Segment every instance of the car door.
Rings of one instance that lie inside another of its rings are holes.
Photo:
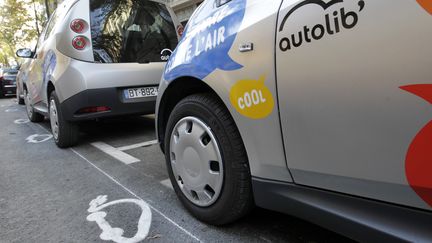
[[[374,1],[364,0],[314,1],[285,0],[280,10],[276,36],[277,83],[282,127],[288,166],[296,183],[303,185],[430,210],[432,205],[431,128],[432,110],[431,104],[432,62],[432,27],[432,8],[423,1],[388,0]]]
[[[53,46],[49,46],[47,40],[50,35],[53,31],[59,17],[57,13],[58,12],[54,12],[51,17],[46,27],[43,31],[38,41],[34,57],[34,59],[30,65],[29,70],[29,74],[27,82],[27,86],[29,94],[33,104],[37,104],[42,102],[44,98],[44,81],[46,74],[44,70],[44,66],[45,60],[50,49],[54,48]]]

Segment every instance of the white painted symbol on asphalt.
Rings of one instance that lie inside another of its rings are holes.
[[[13,112],[17,112],[19,110],[15,108],[13,108],[5,110],[5,112],[9,113]]]
[[[171,179],[168,179],[160,181],[161,184],[170,189],[174,190],[174,189],[170,180]]]
[[[148,235],[151,224],[152,217],[151,210],[148,204],[141,200],[135,199],[124,199],[113,201],[106,203],[108,199],[106,195],[101,195],[96,198],[89,203],[90,207],[89,206],[88,212],[91,214],[87,216],[87,220],[91,222],[96,222],[102,231],[100,237],[102,240],[126,243],[133,243],[141,241],[145,239]],[[137,232],[133,238],[127,238],[123,237],[124,230],[120,228],[113,228],[105,219],[107,213],[101,210],[107,207],[124,203],[132,203],[138,205],[142,210],[142,212],[138,222]]]
[[[29,120],[27,119],[18,119],[13,122],[16,124],[24,124],[29,123]]]
[[[27,143],[35,143],[33,144],[41,143],[45,142],[51,139],[52,139],[53,136],[50,134],[35,134],[26,138]]]

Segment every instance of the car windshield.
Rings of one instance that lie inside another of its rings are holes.
[[[124,63],[135,62],[142,63],[167,61],[161,53],[165,49],[173,50],[177,44],[177,36],[171,16],[165,5],[157,2],[138,0],[90,0],[91,16],[91,23],[92,41],[95,61],[102,63]]]

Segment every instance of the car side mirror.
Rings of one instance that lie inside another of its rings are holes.
[[[25,58],[32,58],[33,56],[33,51],[32,53],[31,49],[27,48],[23,48],[18,50],[17,50],[16,54],[18,57]]]

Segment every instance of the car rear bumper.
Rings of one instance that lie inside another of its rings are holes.
[[[429,242],[432,238],[432,232],[430,228],[432,224],[432,212],[414,209],[372,200],[297,185],[289,183],[280,182],[257,178],[253,178],[252,182],[253,184],[254,196],[257,206],[285,213],[316,223],[323,227],[340,233],[361,242],[396,242],[400,241],[413,242]]]
[[[1,89],[1,91],[2,91],[4,95],[8,96],[12,96],[16,95],[16,85],[3,85]]]
[[[126,115],[153,114],[155,109],[156,97],[149,97],[130,100],[126,100],[123,95],[123,91],[124,87],[120,88],[106,88],[85,90],[69,98],[60,104],[63,113],[66,120],[71,121],[79,121],[109,117]],[[88,113],[80,113],[79,111],[82,109],[91,107],[107,107],[111,110],[102,112]]]

